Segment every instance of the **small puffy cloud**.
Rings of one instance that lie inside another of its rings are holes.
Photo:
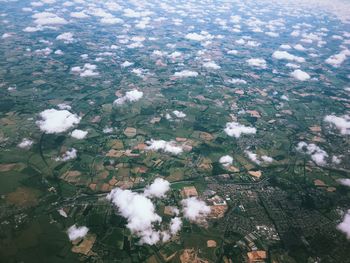
[[[71,68],[71,72],[76,73],[77,73],[82,77],[90,77],[97,76],[100,74],[94,70],[98,69],[97,68],[97,66],[89,63],[85,63],[83,67],[76,66]]]
[[[245,61],[251,66],[260,68],[265,69],[267,66],[266,61],[264,59],[260,58],[252,58]]]
[[[210,213],[211,210],[209,206],[207,206],[205,202],[200,200],[195,197],[189,197],[191,198],[184,199],[181,201],[183,213],[184,217],[188,219],[193,222],[202,222],[204,221],[206,216]]]
[[[266,32],[265,34],[271,37],[277,37],[280,35],[278,33],[274,32]]]
[[[81,12],[71,12],[70,15],[71,17],[75,18],[84,19],[82,18],[87,18],[90,16],[88,15],[83,11],[79,11]]]
[[[41,13],[37,13],[32,16],[35,20],[34,21],[35,24],[43,26],[44,25],[54,25],[67,24],[67,21],[63,18],[60,17],[53,13],[49,12],[39,12]]]
[[[71,160],[76,158],[77,156],[77,150],[73,148],[69,149],[71,150],[68,150],[60,157],[55,158],[56,161],[63,161],[63,162]]]
[[[310,79],[310,75],[307,73],[299,69],[295,69],[297,70],[294,70],[291,74],[292,77],[300,81],[305,81]]]
[[[343,117],[338,117],[334,115],[327,115],[324,119],[324,121],[333,124],[339,130],[342,135],[350,135],[350,116],[346,115],[342,116]]]
[[[282,49],[286,49],[287,50],[291,49],[291,46],[287,44],[284,44],[280,45],[281,50]]]
[[[338,67],[346,60],[349,55],[350,57],[350,50],[346,49],[339,53],[331,56],[325,61],[326,63],[332,65],[334,67]]]
[[[214,62],[212,61],[210,61],[208,62],[203,63],[203,67],[208,69],[212,69],[216,70],[222,68]]]
[[[337,182],[343,185],[350,187],[350,179],[346,178],[342,178],[344,179],[338,179]]]
[[[170,232],[172,235],[176,235],[181,229],[182,225],[182,221],[181,218],[177,217],[173,218],[172,217],[170,224]]]
[[[133,234],[139,236],[141,245],[145,243],[151,245],[155,244],[160,241],[160,232],[154,229],[154,224],[159,223],[163,220],[161,218],[155,211],[155,207],[151,200],[141,194],[132,192],[129,190],[123,190],[119,188],[115,188],[107,195],[107,199],[111,201],[118,209],[119,214],[128,220],[127,226]]]
[[[307,49],[300,44],[296,44],[296,46],[295,44],[293,48],[299,51],[304,51]]]
[[[194,41],[200,41],[198,42],[214,39],[212,38],[214,37],[207,32],[203,32],[203,30],[200,34],[196,33],[188,33],[185,37],[186,39]]]
[[[186,117],[186,114],[184,112],[176,110],[175,109],[172,113],[178,118],[182,118]]]
[[[249,158],[250,160],[259,165],[262,163],[270,163],[274,161],[273,158],[266,155],[258,156],[257,154],[247,150],[245,152]]]
[[[121,19],[116,17],[110,16],[112,17],[104,17],[99,21],[103,24],[112,25],[124,23],[125,22]]]
[[[243,134],[255,134],[256,132],[256,128],[243,125],[236,122],[228,122],[227,124],[226,122],[226,127],[224,130],[227,135],[233,137],[238,138]]]
[[[233,161],[233,158],[231,156],[227,155],[223,156],[219,159],[220,164],[221,164],[226,167],[227,166],[228,166],[232,165]]]
[[[5,33],[0,37],[3,39],[4,39],[8,38],[12,36],[12,33]]]
[[[139,91],[135,89],[130,91],[129,91],[122,97],[115,100],[113,104],[116,105],[120,105],[125,103],[126,102],[135,102],[139,100],[143,97],[143,92]]]
[[[122,63],[121,66],[121,67],[125,68],[133,65],[134,63],[127,61],[126,61]]]
[[[74,42],[74,38],[73,35],[74,37],[73,33],[69,32],[64,32],[66,33],[63,33],[57,36],[56,39],[59,40],[63,41],[65,43],[70,43]]]
[[[298,151],[305,153],[311,156],[311,159],[318,165],[324,165],[328,162],[326,162],[326,158],[328,158],[328,156],[327,152],[326,152],[316,145],[312,143],[310,144],[307,143],[302,141],[298,143],[297,148]]]
[[[285,51],[275,51],[272,56],[274,58],[280,60],[285,60],[294,61],[300,63],[306,62],[304,58],[293,55]]]
[[[70,240],[71,241],[77,240],[77,239],[85,237],[89,230],[86,226],[77,227],[75,224],[68,228],[67,233]]]
[[[44,132],[49,134],[58,133],[64,132],[71,128],[80,122],[81,118],[75,114],[73,114],[66,110],[46,109],[48,110],[45,110],[39,114],[40,118],[36,123],[39,126],[40,130]]]
[[[166,192],[170,190],[170,184],[168,181],[161,178],[156,178],[152,184],[147,186],[144,191],[144,195],[147,197],[153,197],[160,198],[165,197]]]
[[[247,81],[246,81],[242,79],[232,78],[234,79],[230,79],[226,82],[233,84],[247,84]]]
[[[27,139],[29,138],[24,138],[18,145],[18,147],[23,149],[27,149],[31,148],[31,147],[33,144],[34,143],[33,140]]]
[[[350,238],[350,210],[348,210],[344,217],[342,222],[339,224],[338,224],[336,228],[340,231],[344,233],[349,240]]]
[[[165,151],[163,152],[171,153],[177,155],[182,153],[183,152],[183,148],[182,147],[177,145],[175,141],[171,141],[157,140],[150,139],[152,140],[145,142],[149,145],[145,148],[148,150],[157,151]]]
[[[194,71],[186,70],[181,70],[183,71],[175,72],[174,75],[176,77],[182,78],[191,77],[197,77],[198,75],[198,73]]]
[[[89,131],[85,131],[78,129],[76,129],[72,131],[71,136],[72,137],[78,139],[83,139],[87,136],[88,132]]]

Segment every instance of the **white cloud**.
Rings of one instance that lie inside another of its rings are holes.
[[[212,61],[208,61],[210,62],[205,62],[203,65],[203,67],[210,69],[212,69],[216,70],[222,68],[214,62]]]
[[[72,67],[71,70],[74,73],[80,73],[78,74],[82,77],[90,77],[97,76],[100,74],[94,70],[98,69],[97,68],[97,66],[89,63],[85,63],[83,67],[75,66],[77,67]]]
[[[35,20],[34,23],[35,23],[42,26],[45,25],[54,25],[67,24],[67,21],[63,18],[60,17],[53,13],[47,12],[39,12],[41,13],[37,13],[32,16]]]
[[[183,70],[179,72],[175,72],[174,75],[176,77],[184,78],[187,77],[197,77],[198,75],[198,73],[194,71],[187,70]]]
[[[175,141],[171,141],[157,140],[150,139],[152,140],[146,142],[148,145],[146,149],[148,150],[157,151],[162,151],[170,153],[175,154],[175,155],[180,154],[183,152],[183,148],[181,146],[177,146],[176,142]]]
[[[203,32],[203,30],[200,34],[196,33],[189,33],[184,37],[187,39],[195,41],[200,41],[200,42],[202,41],[209,40],[213,39],[213,36],[206,32]]]
[[[133,65],[134,63],[127,61],[126,61],[122,63],[121,66],[121,67],[125,68]]]
[[[300,63],[306,62],[304,58],[293,55],[285,51],[275,51],[272,56],[274,58],[280,60],[285,60],[294,61]]]
[[[8,38],[12,36],[12,33],[5,33],[0,37],[3,39],[4,39]]]
[[[328,156],[327,152],[326,152],[316,145],[312,143],[310,144],[307,143],[302,141],[298,143],[297,148],[298,151],[305,153],[311,156],[311,159],[318,165],[324,165],[327,163],[325,159],[329,157]]]
[[[85,237],[89,230],[86,226],[77,227],[75,224],[68,228],[67,233],[70,240],[73,241],[77,239]]]
[[[282,49],[286,49],[287,50],[291,49],[291,46],[287,44],[284,44],[280,45],[281,50]]]
[[[77,156],[77,150],[73,148],[69,149],[71,150],[68,150],[60,157],[55,158],[56,161],[63,161],[63,162],[71,160],[76,158]]]
[[[233,78],[233,79],[228,80],[228,83],[235,84],[247,84],[247,81],[246,81],[242,79]]]
[[[151,197],[161,198],[165,197],[166,192],[170,190],[170,184],[168,181],[161,178],[156,178],[152,184],[147,186],[144,191],[144,196],[153,198]]]
[[[84,18],[88,18],[90,16],[88,15],[83,11],[80,12],[71,12],[70,15],[71,17],[76,18],[80,18],[80,19]]]
[[[56,133],[60,133],[66,131],[74,126],[80,122],[81,118],[75,114],[73,114],[66,110],[47,109],[40,113],[39,115],[41,119],[36,122],[40,129],[42,131],[49,134]]]
[[[244,152],[248,155],[249,159],[259,165],[262,163],[270,163],[274,161],[274,159],[273,158],[266,155],[258,156],[257,154],[247,150]]]
[[[27,149],[31,148],[31,147],[33,144],[34,143],[33,140],[26,138],[24,138],[18,145],[18,147],[23,149]]]
[[[342,178],[344,179],[338,179],[337,182],[343,185],[350,187],[350,179],[346,178]]]
[[[335,125],[342,135],[350,135],[350,116],[346,115],[342,116],[343,117],[338,117],[334,115],[327,115],[324,119],[324,121],[332,124]]]
[[[224,166],[228,166],[232,165],[233,161],[233,158],[231,156],[227,155],[223,156],[219,159],[220,164],[222,164]]]
[[[99,21],[103,24],[106,24],[111,25],[124,23],[125,22],[121,19],[116,17],[111,16],[113,17],[104,17]]]
[[[201,222],[206,219],[205,218],[210,212],[211,210],[209,206],[207,206],[205,202],[200,200],[195,197],[189,197],[191,198],[183,199],[181,202],[183,209],[182,207],[184,217],[188,219],[193,222]]]
[[[71,136],[72,137],[78,139],[83,139],[87,136],[88,132],[89,131],[78,130],[80,129],[76,129],[72,131]]]
[[[292,77],[300,81],[305,81],[310,79],[310,75],[307,73],[299,69],[295,69],[297,70],[294,70],[291,74]]]
[[[181,218],[177,217],[173,218],[172,217],[170,224],[170,232],[172,235],[176,235],[181,229],[182,225],[182,221]]]
[[[227,124],[226,122],[226,127],[224,130],[228,136],[238,138],[242,135],[240,134],[255,134],[256,132],[256,128],[252,127],[245,126],[240,124],[236,122],[228,122]]]
[[[178,118],[182,118],[186,117],[186,114],[184,112],[176,110],[175,109],[172,113]]]
[[[280,35],[278,33],[274,32],[266,32],[265,34],[271,37],[277,37]]]
[[[337,229],[345,234],[348,239],[350,239],[350,210],[348,210],[344,217],[342,222],[341,223],[337,225]]]
[[[63,33],[57,36],[56,39],[59,40],[64,41],[64,43],[70,43],[74,42],[74,38],[73,35],[74,37],[73,33],[69,32],[65,32],[67,33]]]
[[[299,51],[304,51],[307,49],[300,44],[296,44],[296,46],[295,44],[293,48]]]
[[[231,50],[227,51],[227,54],[233,55],[237,55],[238,53],[238,51],[236,50]]]
[[[266,62],[264,59],[260,58],[252,58],[245,61],[251,66],[256,67],[258,67],[264,69],[267,67]]]
[[[155,230],[153,224],[158,223],[162,221],[161,217],[155,212],[155,207],[151,200],[144,196],[144,195],[132,192],[129,190],[123,190],[119,188],[114,189],[107,195],[107,199],[109,200],[117,207],[120,214],[127,219],[128,223],[127,226],[131,232],[141,238],[140,243],[142,244],[146,243],[151,245],[155,244],[160,241],[160,232]]]
[[[143,92],[139,91],[135,89],[130,91],[129,91],[122,97],[117,99],[112,103],[115,105],[120,105],[125,103],[126,102],[135,102],[139,100],[143,97]]]
[[[347,48],[339,53],[331,56],[325,61],[326,63],[332,65],[334,67],[339,67],[347,58],[347,56],[350,56],[350,52]]]

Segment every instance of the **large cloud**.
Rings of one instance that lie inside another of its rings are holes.
[[[343,135],[349,135],[350,133],[350,116],[346,115],[342,116],[343,117],[338,117],[334,115],[327,115],[324,119],[325,122],[327,122],[331,123],[336,126],[336,127],[340,132]]]
[[[223,130],[227,133],[226,134],[232,137],[238,138],[242,135],[240,134],[255,134],[256,132],[256,128],[252,127],[245,126],[240,124],[236,122],[228,122],[230,123],[226,123],[226,128]]]
[[[39,120],[35,123],[39,126],[40,130],[48,134],[59,133],[66,131],[74,126],[80,122],[81,118],[75,114],[73,114],[66,110],[47,109],[40,113],[39,117],[40,115],[41,120]]]
[[[211,210],[209,206],[207,206],[205,202],[200,200],[195,197],[189,197],[191,198],[183,199],[181,203],[183,207],[183,211],[184,217],[188,219],[193,222],[200,222],[204,221],[206,216],[210,213]]]
[[[86,226],[78,227],[75,224],[68,228],[67,233],[70,240],[73,241],[77,239],[85,237],[89,230]]]
[[[147,186],[144,191],[145,196],[149,197],[153,197],[160,198],[165,197],[166,192],[170,190],[170,184],[168,181],[161,178],[156,178],[152,184]]]
[[[127,226],[131,231],[134,234],[140,237],[140,242],[141,244],[145,243],[150,245],[155,244],[160,241],[160,232],[155,230],[153,224],[162,222],[162,220],[160,216],[156,214],[154,205],[151,200],[144,196],[144,195],[132,192],[129,190],[123,190],[119,188],[114,189],[108,194],[107,199],[111,201],[117,207],[120,214],[127,219],[128,223]]]

